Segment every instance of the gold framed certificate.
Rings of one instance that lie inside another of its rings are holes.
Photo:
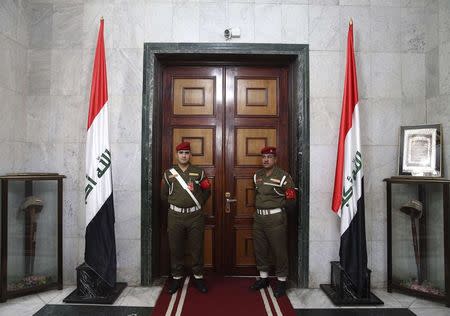
[[[401,126],[400,141],[399,168],[399,175],[432,177],[441,177],[441,167],[442,141],[441,143],[442,128],[440,124],[432,124],[434,125]]]

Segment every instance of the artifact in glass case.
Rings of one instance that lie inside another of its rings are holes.
[[[418,243],[416,224],[416,219],[420,219],[422,215],[423,211],[423,206],[421,202],[416,200],[412,200],[407,203],[400,208],[400,211],[404,213],[410,217],[411,221],[411,230],[413,242],[413,247],[415,256],[415,260],[417,268],[417,276],[418,282],[420,285],[423,281],[423,275],[422,266],[420,260],[420,251]]]
[[[1,228],[0,241],[1,245],[0,286],[0,302],[16,297],[52,289],[62,289],[62,225],[63,193],[63,180],[66,176],[53,173],[17,173],[0,176],[1,188]]]

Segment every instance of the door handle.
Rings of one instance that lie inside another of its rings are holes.
[[[237,199],[233,199],[231,198],[231,194],[230,192],[226,192],[225,194],[226,202],[225,209],[225,213],[231,213],[231,207],[230,203],[234,203],[237,202]]]

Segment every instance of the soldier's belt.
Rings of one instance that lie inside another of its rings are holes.
[[[257,209],[257,214],[262,215],[270,215],[278,213],[279,213],[283,210],[280,208],[276,208],[274,209]]]
[[[172,210],[176,212],[183,213],[191,213],[196,211],[200,209],[199,207],[195,206],[186,208],[178,207],[174,205],[170,204],[169,208]]]

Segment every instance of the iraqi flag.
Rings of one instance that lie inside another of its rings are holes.
[[[114,288],[116,281],[116,253],[114,225],[115,221],[113,199],[111,160],[111,150],[109,141],[108,122],[108,103],[107,80],[106,63],[103,32],[105,20],[101,19],[95,56],[88,117],[86,148],[86,180],[85,193],[86,215],[85,254],[85,263],[93,270],[110,286]]]
[[[341,220],[340,235],[340,263],[352,282],[354,290],[359,297],[367,297],[368,278],[367,273],[367,259],[364,206],[364,187],[363,158],[361,149],[357,79],[353,43],[353,25],[350,21],[348,33],[346,70],[340,127],[332,206],[332,210],[340,216]]]

